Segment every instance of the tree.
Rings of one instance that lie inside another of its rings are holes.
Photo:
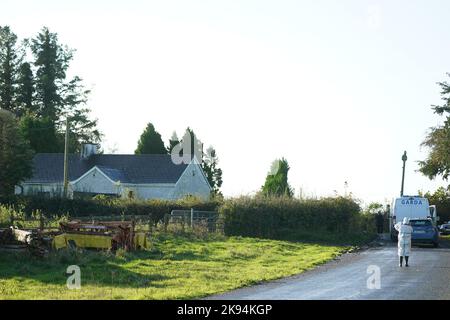
[[[0,110],[0,196],[7,196],[13,194],[15,186],[25,179],[31,176],[32,172],[32,158],[33,154],[26,140],[20,134],[17,122],[12,112],[4,110]]]
[[[445,117],[444,122],[441,126],[432,127],[426,138],[422,144],[422,146],[429,148],[430,152],[427,158],[423,161],[419,161],[420,171],[426,176],[431,179],[433,179],[437,176],[442,176],[443,179],[448,180],[450,173],[450,84],[446,82],[438,83],[441,88],[441,96],[444,103],[442,106],[433,105],[432,108],[436,114]],[[450,76],[450,72],[446,75]]]
[[[37,97],[40,103],[40,115],[56,122],[63,106],[63,100],[61,92],[63,84],[66,78],[66,72],[73,55],[73,51],[59,44],[57,34],[50,32],[48,28],[44,27],[38,35],[31,41],[31,49],[35,59],[34,65],[37,67],[36,80]]]
[[[90,109],[86,107],[90,90],[85,89],[82,83],[82,79],[77,76],[75,76],[72,80],[65,84],[63,91],[63,99],[65,107],[61,113],[60,127],[65,121],[68,117],[70,121],[71,139],[71,143],[70,152],[79,151],[82,143],[93,143],[98,144],[101,142],[102,134],[97,128],[97,119],[91,119],[89,115],[90,113]]]
[[[137,148],[135,151],[135,154],[167,154],[167,150],[165,147],[160,134],[156,130],[152,123],[148,123],[146,128],[140,137]]]
[[[20,119],[19,124],[20,131],[22,135],[30,144],[31,149],[36,153],[58,153],[64,146],[64,138],[62,134],[58,133],[54,124],[49,118],[41,118],[31,113],[28,113]]]
[[[447,223],[450,219],[450,185],[447,190],[443,187],[440,187],[433,193],[429,191],[424,194],[419,190],[419,195],[424,197],[428,199],[429,203],[432,205],[436,205],[438,215],[440,219],[440,223]]]
[[[290,168],[286,159],[282,158],[274,161],[271,166],[271,169],[266,178],[265,184],[262,187],[262,193],[267,196],[284,196],[293,197],[293,191],[288,182],[288,172]]]
[[[383,204],[382,204],[378,202],[371,202],[366,208],[364,212],[368,214],[376,214],[381,211],[383,211]]]
[[[190,127],[187,127],[183,136],[180,142],[182,146],[182,151],[181,149],[180,155],[182,156],[186,155],[185,158],[192,160],[195,155],[198,161],[202,161],[204,156],[203,151],[203,144],[201,141]]]
[[[30,63],[25,62],[20,65],[18,76],[17,98],[17,102],[19,109],[19,117],[28,112],[34,113],[37,111],[35,107],[34,100],[35,89],[34,84],[34,76],[31,67]]]
[[[202,162],[202,168],[212,189],[212,193],[215,195],[221,195],[220,188],[223,182],[222,177],[222,170],[218,166],[218,158],[215,150],[211,145],[207,150]]]
[[[188,126],[180,142],[175,132],[173,133],[172,137],[169,141],[169,145],[168,149],[169,153],[177,159],[186,164],[190,163],[195,155],[200,164],[200,165],[212,189],[212,195],[221,195],[220,188],[223,182],[222,177],[222,170],[218,166],[219,161],[215,149],[211,146],[203,153],[203,144],[197,137],[192,129]]]
[[[168,153],[171,154],[174,147],[180,143],[179,139],[175,131],[172,134],[171,138],[169,140],[169,146],[167,148]]]
[[[17,52],[17,36],[12,32],[8,26],[0,27],[0,108],[13,112],[17,111],[14,103],[17,78],[17,71],[19,62],[19,58]]]
[[[36,97],[38,104],[37,112],[39,116],[50,119],[56,126],[59,130],[63,130],[66,118],[70,119],[71,132],[74,138],[73,142],[73,146],[76,150],[70,150],[73,152],[78,150],[83,142],[98,143],[101,141],[101,134],[96,128],[97,124],[97,120],[91,120],[89,116],[90,109],[86,107],[88,97],[90,90],[85,89],[82,83],[82,79],[76,75],[71,80],[67,80],[67,71],[75,51],[59,43],[57,34],[50,32],[48,28],[44,27],[41,31],[31,42],[31,50],[35,58],[34,66],[37,68],[35,85],[36,87]]]

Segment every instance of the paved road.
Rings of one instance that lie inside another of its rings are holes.
[[[315,269],[296,276],[255,286],[240,289],[223,294],[209,297],[208,299],[242,299],[246,300],[261,299],[318,299],[322,300],[339,299],[450,299],[450,245],[446,242],[442,243],[440,248],[422,247],[413,247],[409,268],[399,268],[396,253],[396,246],[389,242],[384,242],[383,246],[371,248],[357,253],[346,254],[337,260],[330,262]],[[367,270],[369,266],[378,266],[380,271],[380,289],[368,289],[367,280],[374,273],[368,274]]]

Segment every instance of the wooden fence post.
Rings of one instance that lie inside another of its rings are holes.
[[[135,230],[135,216],[133,213],[132,220],[131,232],[130,241],[130,250],[134,250],[135,246],[134,240]]]
[[[185,224],[187,223],[186,219],[187,221],[187,214],[186,216],[183,212],[182,221],[182,230],[184,234],[185,230]]]

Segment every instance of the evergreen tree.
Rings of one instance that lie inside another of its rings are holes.
[[[61,113],[60,127],[63,122],[63,130],[65,130],[65,119],[69,117],[70,123],[71,143],[69,148],[70,152],[75,152],[80,150],[82,143],[91,143],[100,144],[102,135],[97,128],[97,119],[91,119],[89,115],[90,113],[90,109],[86,107],[86,105],[90,91],[84,88],[82,81],[79,77],[75,76],[66,86],[64,99],[65,107]]]
[[[211,145],[206,151],[206,153],[203,152],[203,144],[190,127],[189,126],[186,130],[180,143],[182,147],[178,156],[183,157],[183,163],[189,163],[196,154],[197,159],[200,163],[201,167],[204,172],[209,183],[212,189],[212,193],[215,195],[221,195],[220,188],[223,182],[222,177],[222,169],[218,167],[219,161],[215,150]],[[174,142],[174,139],[170,140]],[[189,140],[190,144],[187,143]],[[176,145],[175,143],[172,148]]]
[[[203,160],[203,144],[201,141],[190,127],[188,127],[185,131],[185,133],[182,138],[180,142],[182,144],[183,148],[180,153],[181,156],[189,154],[191,160],[196,155],[198,159],[196,160],[201,161]],[[190,144],[186,142],[190,141]]]
[[[36,85],[37,97],[41,105],[39,111],[41,116],[46,117],[55,122],[58,120],[60,112],[63,107],[62,86],[66,78],[66,72],[69,66],[69,63],[73,56],[73,52],[66,47],[59,45],[57,34],[50,32],[48,28],[44,27],[36,38],[32,39],[31,45],[31,49],[35,59],[34,65],[37,67],[36,80]]]
[[[31,113],[28,113],[20,119],[19,126],[21,134],[29,143],[32,150],[36,153],[59,153],[64,147],[64,136],[57,132],[55,125],[51,119],[39,117]]]
[[[35,82],[38,105],[38,109],[37,113],[42,117],[51,120],[60,131],[64,129],[64,124],[67,117],[70,121],[71,130],[74,140],[72,146],[76,150],[70,150],[73,152],[79,150],[82,142],[99,143],[101,139],[101,134],[96,128],[97,124],[97,120],[91,120],[89,116],[90,110],[86,106],[88,96],[90,91],[84,88],[81,77],[76,76],[68,81],[66,74],[73,56],[74,51],[59,43],[57,34],[49,31],[45,26],[41,31],[31,42],[31,50],[35,58],[34,64],[37,69]]]
[[[19,116],[21,116],[28,112],[34,113],[38,110],[35,109],[34,98],[35,89],[34,84],[34,76],[32,71],[31,66],[28,62],[25,62],[20,65],[18,76],[17,99],[17,104],[19,108]]]
[[[218,166],[219,161],[214,148],[211,145],[207,150],[202,162],[202,168],[212,189],[212,193],[215,195],[221,195],[220,188],[223,182],[222,179],[222,170]]]
[[[165,147],[160,134],[156,130],[152,123],[148,123],[146,128],[139,139],[137,149],[135,150],[135,154],[167,154],[167,150]]]
[[[0,27],[0,108],[16,113],[17,112],[15,104],[15,96],[17,77],[17,71],[19,62],[18,51],[16,44],[17,42],[17,36],[12,32],[8,26]]]
[[[174,131],[170,139],[169,140],[169,146],[167,148],[168,153],[171,154],[174,147],[180,143],[180,142],[177,135],[175,131]]]
[[[271,169],[266,178],[265,184],[262,188],[262,193],[267,196],[284,196],[293,197],[293,191],[288,182],[288,172],[290,168],[286,159],[282,158],[281,160],[277,159],[272,164]]]
[[[0,110],[0,196],[7,196],[13,194],[15,186],[25,179],[31,176],[32,172],[32,152],[26,140],[20,134],[17,122],[12,112],[4,110]]]

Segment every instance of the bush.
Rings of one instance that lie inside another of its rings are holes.
[[[157,223],[163,221],[165,214],[169,214],[173,209],[188,209],[193,208],[199,210],[215,211],[219,205],[219,202],[215,201],[204,202],[195,198],[188,198],[176,201],[160,200],[141,200],[111,199],[103,197],[99,197],[94,199],[75,199],[53,198],[45,198],[33,196],[27,197],[20,196],[0,199],[0,203],[16,208],[21,208],[25,215],[29,217],[38,210],[48,218],[60,217],[66,215],[71,217],[96,216],[146,215],[150,216],[153,223]]]
[[[276,197],[272,198],[255,196],[257,197],[243,197],[226,200],[218,210],[224,221],[224,230],[226,235],[281,239],[289,239],[299,234],[315,232],[325,234],[339,234],[343,235],[351,233],[372,232],[372,228],[369,228],[371,218],[362,216],[360,206],[354,200],[342,197],[332,198],[302,200],[283,197]]]
[[[377,232],[376,223],[376,214],[363,213],[361,214],[360,214],[357,220],[356,229],[367,233],[373,233],[373,234]]]
[[[428,192],[424,195],[429,201],[430,205],[436,205],[437,213],[440,218],[439,224],[443,224],[445,222],[450,221],[450,189],[448,190],[440,186],[434,193]]]
[[[12,206],[0,205],[0,227],[5,227],[9,225],[10,225],[11,220],[11,216],[15,215],[16,213],[13,207]]]

